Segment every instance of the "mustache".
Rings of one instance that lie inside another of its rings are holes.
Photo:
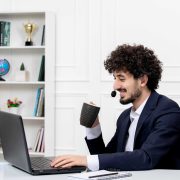
[[[128,91],[124,88],[118,88],[120,89],[116,89],[116,91],[121,92],[126,92]]]

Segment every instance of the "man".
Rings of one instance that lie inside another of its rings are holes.
[[[125,104],[132,103],[132,107],[124,111],[119,117],[117,121],[116,132],[106,147],[102,137],[99,120],[97,118],[92,128],[87,129],[87,137],[85,138],[91,155],[87,156],[70,155],[60,156],[55,159],[50,165],[55,166],[68,167],[76,165],[82,165],[86,166],[91,170],[107,169],[134,170],[145,170],[159,168],[180,169],[180,110],[178,104],[165,96],[159,94],[155,91],[161,78],[162,69],[162,65],[156,56],[153,51],[141,45],[133,45],[133,46],[124,44],[113,51],[104,63],[106,71],[107,70],[114,75],[114,88],[119,94],[121,104]]]

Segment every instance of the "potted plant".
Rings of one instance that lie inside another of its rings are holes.
[[[17,99],[19,98],[14,98],[13,100],[9,99],[7,101],[7,106],[9,110],[9,112],[16,114],[18,114],[19,108],[19,107],[22,103],[23,102]]]
[[[25,67],[23,62],[20,67],[20,71],[25,71]]]
[[[16,81],[27,81],[27,71],[25,70],[25,66],[23,62],[22,62],[18,71],[16,74]]]

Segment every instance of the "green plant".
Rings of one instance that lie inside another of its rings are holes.
[[[20,67],[20,71],[24,71],[25,69],[24,63],[22,63]]]
[[[8,99],[7,102],[7,104],[8,108],[15,107],[19,107],[20,104],[22,104],[22,101],[21,101],[16,98],[15,98],[12,100]]]

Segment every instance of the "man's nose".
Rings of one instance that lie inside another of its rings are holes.
[[[120,82],[118,82],[115,78],[113,85],[113,89],[115,90],[119,89],[121,85],[120,86]]]

